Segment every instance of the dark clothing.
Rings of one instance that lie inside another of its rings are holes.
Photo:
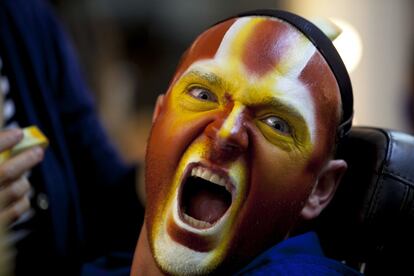
[[[50,140],[50,145],[45,154],[44,160],[39,166],[32,170],[31,181],[36,190],[47,195],[49,208],[36,210],[32,235],[17,245],[17,275],[78,275],[82,263],[99,257],[102,264],[102,257],[113,256],[114,263],[103,261],[107,265],[117,267],[124,258],[119,252],[128,252],[131,258],[143,218],[143,208],[138,202],[134,188],[135,180],[135,169],[124,165],[110,144],[97,118],[93,101],[81,75],[72,50],[57,21],[46,4],[39,0],[0,0],[0,55],[3,61],[3,73],[9,78],[10,86],[17,109],[18,122],[23,126],[37,125]]]
[[[321,248],[319,240],[315,232],[309,232],[304,234],[288,239],[280,243],[263,253],[236,275],[267,275],[312,276],[318,275],[333,276],[345,275],[348,276],[356,276],[361,274],[339,262],[325,257]]]

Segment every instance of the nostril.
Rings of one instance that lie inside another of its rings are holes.
[[[230,139],[223,139],[217,138],[214,142],[212,149],[210,152],[210,158],[216,162],[229,162],[234,160],[238,158],[246,149],[243,145],[238,142],[240,141],[233,141]]]
[[[226,142],[227,143],[223,143],[220,145],[221,149],[221,150],[229,152],[236,152],[241,151],[241,147],[237,144]]]
[[[226,138],[222,139],[221,138],[221,143],[227,148],[230,150],[234,150],[241,151],[246,150],[248,146],[248,136],[244,127],[240,127],[237,132],[233,133]]]
[[[225,144],[221,144],[216,142],[211,151],[210,152],[210,159],[217,163],[221,163],[230,162],[236,159],[241,155],[242,151],[237,145]]]

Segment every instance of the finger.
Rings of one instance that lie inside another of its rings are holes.
[[[12,147],[18,143],[23,137],[23,131],[20,129],[12,129],[8,130],[0,131],[0,152],[2,152]]]
[[[40,162],[43,158],[44,150],[40,147],[34,147],[19,154],[11,158],[2,164],[0,166],[0,184],[9,182],[17,179],[21,176],[27,171]]]
[[[0,221],[5,223],[7,225],[11,224],[12,222],[17,220],[21,215],[30,209],[30,202],[27,196],[20,199],[20,200],[13,204],[5,208],[1,211],[0,209]]]
[[[4,187],[4,188],[0,190],[0,201],[1,205],[3,208],[8,206],[20,200],[22,197],[27,196],[27,198],[31,187],[29,182],[26,177],[22,177],[17,180]]]

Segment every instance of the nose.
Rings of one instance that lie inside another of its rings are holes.
[[[206,130],[207,135],[213,142],[212,159],[232,159],[237,157],[247,149],[248,145],[248,136],[245,125],[247,115],[245,106],[239,103],[235,102],[233,106],[221,117],[210,124]]]

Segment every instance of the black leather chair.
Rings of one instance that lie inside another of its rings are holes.
[[[338,149],[338,157],[346,160],[348,164],[348,170],[333,200],[316,222],[316,228],[327,256],[340,260],[368,275],[414,275],[414,137],[397,131],[366,127],[354,127],[349,136],[340,145]]]

